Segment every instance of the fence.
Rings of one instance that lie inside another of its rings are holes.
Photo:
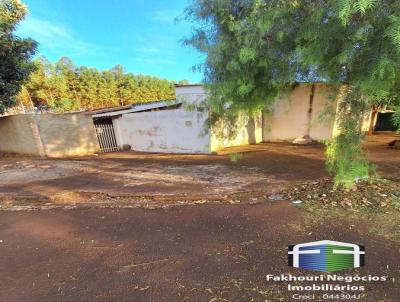
[[[94,122],[96,132],[100,147],[100,151],[104,153],[117,151],[119,150],[115,136],[115,134],[111,118],[105,118],[101,119],[95,119]]]

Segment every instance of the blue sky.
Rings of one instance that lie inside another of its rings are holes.
[[[56,61],[63,56],[70,57],[77,66],[83,65],[97,68],[102,70],[111,68],[117,64],[121,64],[130,72],[156,76],[176,81],[186,79],[193,83],[201,82],[202,75],[191,71],[192,66],[202,62],[203,57],[194,50],[181,45],[181,40],[185,37],[190,35],[191,25],[183,21],[176,23],[175,18],[182,15],[183,11],[190,1],[185,0],[49,0],[22,0],[28,7],[30,12],[26,19],[20,23],[16,34],[22,37],[31,37],[40,43],[38,55],[44,55],[51,61]]]

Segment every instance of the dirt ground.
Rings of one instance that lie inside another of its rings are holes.
[[[145,301],[239,301],[295,301],[287,290],[287,282],[277,283],[265,281],[267,273],[277,275],[291,273],[295,275],[310,274],[287,266],[287,245],[325,239],[364,244],[366,247],[366,266],[357,270],[338,272],[339,275],[351,274],[388,276],[388,282],[362,282],[353,284],[366,285],[366,289],[360,301],[399,301],[399,244],[368,232],[365,224],[343,220],[330,220],[305,226],[302,225],[302,212],[286,202],[277,202],[272,204],[240,205],[191,205],[166,209],[84,209],[36,211],[0,212],[0,279],[0,301],[41,301]]]
[[[210,200],[234,202],[244,198],[241,194],[259,199],[273,192],[279,191],[288,185],[321,178],[327,176],[324,167],[324,154],[323,145],[297,146],[286,143],[270,143],[249,146],[230,148],[218,155],[196,155],[152,154],[129,152],[103,154],[91,157],[66,159],[44,159],[21,157],[10,157],[0,158],[0,203],[3,207],[29,205],[31,200],[42,205],[89,203],[103,202],[108,203],[142,204],[158,202],[164,203],[193,200],[198,201]],[[387,147],[386,143],[393,139],[391,135],[376,135],[368,138],[366,146],[369,151],[371,159],[377,166],[382,175],[391,179],[400,179],[400,160],[399,151]],[[243,153],[242,159],[236,163],[231,162],[229,157],[230,153]]]
[[[367,287],[359,301],[399,301],[400,285],[399,242],[371,232],[373,222],[361,218],[357,220],[324,218],[306,219],[304,211],[287,201],[269,201],[269,195],[290,185],[325,178],[323,149],[321,145],[295,146],[284,143],[274,143],[227,149],[219,155],[189,155],[147,154],[130,152],[106,154],[93,157],[65,159],[45,159],[5,156],[0,159],[0,301],[211,301],[294,301],[287,289],[288,284],[266,281],[266,274],[306,274],[287,265],[287,245],[318,240],[335,240],[366,245],[366,266],[359,269],[338,273],[387,276],[386,282],[359,283]],[[385,134],[368,137],[366,147],[382,175],[393,180],[400,180],[400,150],[389,149],[385,144],[394,137]],[[243,158],[235,164],[228,159],[230,153],[243,153]]]

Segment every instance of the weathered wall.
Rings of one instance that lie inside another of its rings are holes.
[[[209,146],[210,144],[210,151],[214,152],[226,147],[243,145],[257,143],[263,141],[262,132],[262,118],[261,114],[253,118],[243,114],[237,121],[235,129],[232,134],[227,128],[222,121],[212,127],[211,132]],[[177,99],[182,101],[186,104],[196,104],[201,105],[201,102],[206,98],[206,93],[203,86],[199,85],[190,85],[186,86],[180,86],[176,87],[176,91]]]
[[[33,129],[36,125],[33,116],[25,115],[15,115],[11,116],[0,117],[0,152],[16,153],[21,154],[36,155],[40,155],[40,146],[35,138],[33,134]]]
[[[237,146],[257,143],[262,142],[263,138],[262,133],[262,115],[260,114],[255,117],[251,117],[247,115],[243,114],[238,119],[235,124],[235,127],[230,131],[222,121],[214,125],[211,130],[211,136],[210,140],[211,150],[213,152],[217,151],[226,147]]]
[[[56,157],[88,155],[97,152],[99,148],[95,131],[91,116],[80,114],[54,114],[26,115],[22,114],[0,118],[0,151],[42,156]]]
[[[309,100],[311,85],[302,84],[297,87],[287,96],[280,99],[276,100],[272,108],[272,112],[252,121],[249,117],[242,116],[237,125],[236,134],[233,136],[228,135],[226,127],[222,122],[214,126],[211,131],[210,147],[211,151],[216,151],[225,147],[255,143],[262,141],[292,141],[297,138],[305,135],[308,127],[308,118]],[[337,108],[337,102],[333,102],[330,95],[329,86],[321,84],[316,84],[315,90],[310,134],[313,139],[318,140],[330,139],[337,131],[335,123],[335,113]],[[206,93],[203,87],[199,85],[192,85],[190,86],[177,87],[176,92],[177,98],[191,103],[204,101]],[[363,117],[363,130],[367,132],[370,118],[370,113],[366,113]],[[330,117],[326,116],[322,119],[322,113],[326,111],[327,109],[333,113]]]
[[[50,157],[76,156],[80,156],[93,154],[99,150],[98,140],[97,139],[93,122],[91,116],[83,114],[43,114],[34,116],[36,117],[41,139],[45,150],[45,154]]]
[[[124,142],[121,129],[120,128],[121,115],[119,115],[114,117],[113,116],[112,120],[115,136],[116,141],[118,146],[120,150],[123,150],[123,145],[128,143],[124,143]]]
[[[368,132],[372,122],[372,128],[374,127],[377,121],[376,116],[375,114],[375,117],[372,110],[368,110],[360,117],[361,123],[361,131],[365,133],[369,133]],[[339,111],[341,106],[340,105],[343,100],[343,90],[341,94],[340,93],[337,99],[337,104],[335,114],[335,120],[333,129],[332,133],[332,137],[334,137],[338,136],[341,132],[339,128],[339,120],[340,116]]]
[[[205,100],[206,94],[204,87],[201,85],[189,85],[185,86],[177,86],[175,89],[176,95],[176,99],[186,104],[201,104],[201,102]]]
[[[307,127],[307,122],[309,103],[310,85],[299,85],[292,93],[286,97],[276,100],[273,106],[272,113],[264,115],[263,137],[264,141],[274,141],[293,140],[298,137],[305,135]],[[329,98],[329,93],[325,86],[317,84],[315,91],[310,135],[313,139],[320,140],[331,138],[334,125],[334,120],[322,122],[320,120],[321,114],[328,105],[333,106],[332,109],[334,113],[336,104],[332,104]]]
[[[203,126],[207,116],[207,111],[200,112],[196,110],[192,111],[187,111],[182,108],[177,109],[173,109],[125,114],[113,123],[118,123],[118,127],[123,144],[129,144],[134,151],[173,153],[209,153],[209,135],[203,133]]]

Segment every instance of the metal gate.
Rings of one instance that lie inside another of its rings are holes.
[[[119,150],[115,136],[112,120],[111,118],[102,118],[100,119],[95,119],[94,122],[95,127],[98,140],[100,147],[100,151],[103,153],[117,151]]]

